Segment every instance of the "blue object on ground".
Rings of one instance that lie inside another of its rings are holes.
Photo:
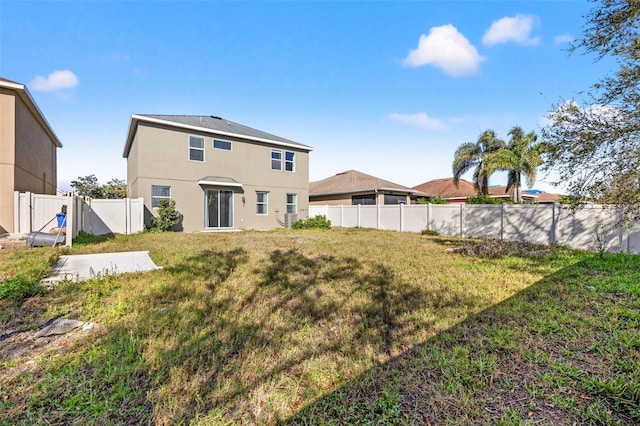
[[[57,222],[57,226],[58,228],[62,227],[66,227],[66,213],[58,213],[56,214]]]

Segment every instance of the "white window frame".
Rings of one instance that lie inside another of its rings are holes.
[[[232,151],[233,149],[233,142],[228,140],[218,138],[214,138],[212,141],[212,148],[217,150],[228,151]],[[221,148],[217,148],[215,145],[216,141],[221,142],[228,143],[229,145],[229,149]]]
[[[276,171],[282,171],[283,161],[282,150],[278,149],[271,149],[270,152],[270,166],[271,170]],[[274,157],[273,158],[274,153],[278,153],[280,158],[276,160],[279,161],[279,168],[275,168],[273,167]]]
[[[268,198],[269,192],[265,191],[256,191],[256,215],[268,215]],[[259,206],[264,206],[264,212],[262,213],[259,212]],[[260,201],[259,195],[263,195],[263,201]]]
[[[191,161],[201,163],[205,162],[205,138],[201,136],[192,135],[188,135],[188,160]],[[202,151],[202,160],[192,159],[191,156],[191,151],[193,150],[197,150]],[[202,140],[202,148],[200,148],[192,147],[191,143],[192,139],[193,138]]]
[[[286,172],[293,173],[295,172],[295,163],[296,153],[293,151],[284,151],[284,160],[283,158],[284,165],[284,169],[282,169]],[[291,154],[292,155],[292,159],[291,160],[287,160],[287,154]],[[287,164],[291,164],[291,170],[289,170],[288,171]]]
[[[151,188],[151,205],[154,209],[158,208],[160,200],[165,199],[171,200],[171,186],[163,185],[152,185]],[[154,195],[154,189],[156,188],[166,188],[170,191],[168,196],[158,196]],[[154,203],[155,199],[156,200],[158,201]]]
[[[297,194],[293,193],[287,193],[286,196],[286,213],[297,213]],[[293,202],[289,203],[289,197],[293,197]],[[290,207],[293,207],[293,211],[291,211]]]

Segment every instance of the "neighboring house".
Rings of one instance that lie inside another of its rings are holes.
[[[468,197],[476,196],[478,192],[474,187],[473,183],[463,179],[459,179],[457,186],[453,178],[442,178],[429,181],[413,187],[413,189],[426,195],[427,200],[432,197],[441,197],[448,201],[449,203],[456,204],[464,203]]]
[[[186,232],[217,230],[250,229],[268,229],[283,225],[286,220],[308,217],[309,155],[311,147],[214,116],[158,115],[131,115],[123,156],[127,159],[127,186],[129,198],[143,197],[146,206],[145,223],[149,227],[161,199],[175,199],[176,208],[183,216],[181,227]]]
[[[309,201],[311,205],[386,205],[409,204],[410,198],[417,191],[407,187],[353,170],[349,170],[319,181],[309,183]]]
[[[413,189],[425,194],[426,198],[440,196],[452,204],[466,203],[467,198],[478,195],[478,191],[474,187],[473,183],[463,179],[459,179],[457,186],[452,178],[435,179],[413,187]],[[561,195],[546,193],[539,190],[532,190],[522,189],[521,194],[522,202],[527,203],[554,203],[560,201]],[[488,187],[489,196],[496,199],[511,200],[514,196],[506,190],[506,186]]]
[[[56,195],[57,181],[57,148],[61,148],[62,144],[31,96],[25,85],[0,77],[0,233],[14,233],[14,191]]]

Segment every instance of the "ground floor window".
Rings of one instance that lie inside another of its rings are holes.
[[[384,204],[387,205],[391,205],[406,204],[407,202],[407,197],[406,195],[386,194],[384,196]]]
[[[287,213],[297,213],[297,195],[295,194],[287,194],[286,199],[286,203]]]
[[[233,191],[229,190],[208,189],[206,192],[205,205],[206,203],[206,217],[205,219],[207,228],[229,228],[233,227]]]
[[[159,186],[153,185],[152,188],[151,203],[152,201],[152,208],[156,208],[159,206],[160,200],[164,199],[171,200],[171,186]]]
[[[264,215],[268,214],[268,192],[261,191],[257,191],[256,194],[256,214],[260,215]]]
[[[376,194],[367,194],[365,195],[356,195],[352,196],[352,205],[375,205],[376,203]]]

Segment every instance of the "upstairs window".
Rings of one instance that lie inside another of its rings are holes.
[[[194,161],[204,162],[204,138],[195,136],[189,136],[189,160]]]
[[[294,172],[295,170],[295,153],[290,151],[285,151],[285,171],[290,172]]]
[[[278,170],[278,171],[282,170],[282,151],[280,150],[272,149],[271,152],[271,170]]]
[[[213,148],[216,149],[232,151],[232,144],[230,141],[214,139],[213,142]]]

